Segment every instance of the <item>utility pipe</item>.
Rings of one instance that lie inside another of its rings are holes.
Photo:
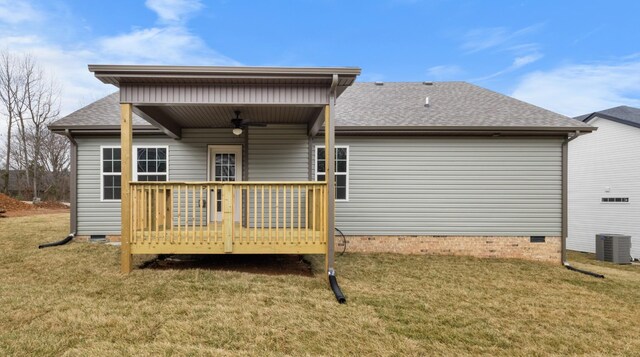
[[[571,266],[567,260],[566,247],[566,239],[568,235],[568,146],[569,142],[584,134],[577,130],[574,135],[570,137],[568,135],[563,142],[562,147],[562,226],[561,249],[561,262],[563,266],[569,270],[574,271],[591,276],[599,278],[605,278],[604,275],[581,269]]]
[[[68,236],[61,240],[49,243],[40,244],[37,249],[42,249],[44,248],[57,246],[64,245],[72,241],[72,240],[75,236],[75,232],[68,235]]]

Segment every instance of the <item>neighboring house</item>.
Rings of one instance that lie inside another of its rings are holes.
[[[560,262],[566,208],[563,204],[566,141],[572,134],[592,132],[592,126],[465,82],[424,82],[354,83],[358,68],[187,67],[157,66],[89,66],[101,81],[118,86],[120,91],[95,102],[50,125],[50,129],[73,140],[72,229],[78,236],[119,236],[123,225],[127,236],[123,245],[123,270],[128,272],[130,253],[327,253],[329,270],[332,266],[334,223],[347,237],[347,251],[458,254],[492,257],[513,257]],[[122,169],[129,160],[119,148],[129,144],[128,132],[131,119],[133,134],[132,182],[128,190]],[[335,168],[335,186],[321,181]],[[321,199],[324,195],[335,190],[335,203]],[[335,158],[325,153],[324,146],[335,147]],[[236,109],[245,121],[233,121]],[[247,121],[267,126],[245,126]]]
[[[595,253],[595,235],[599,233],[609,233],[630,235],[632,243],[631,254],[633,258],[640,259],[640,108],[620,106],[580,116],[575,119],[598,128],[596,133],[571,141],[569,148],[569,227],[567,244],[569,249],[586,252]]]

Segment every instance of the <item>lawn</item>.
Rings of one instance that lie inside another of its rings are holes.
[[[0,218],[0,355],[46,355],[87,356],[117,355],[381,355],[474,354],[511,355],[586,354],[640,354],[640,269],[593,262],[589,256],[573,254],[577,266],[604,273],[608,278],[598,279],[567,270],[559,266],[514,260],[488,260],[458,257],[347,254],[337,257],[338,279],[349,301],[346,305],[337,305],[321,271],[323,263],[322,257],[306,257],[315,275],[246,273],[236,270],[237,264],[217,264],[215,270],[201,265],[187,269],[136,269],[128,276],[119,274],[119,248],[102,244],[74,243],[60,247],[38,250],[37,243],[61,239],[67,234],[68,214]]]

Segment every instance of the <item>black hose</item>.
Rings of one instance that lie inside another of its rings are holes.
[[[64,245],[68,243],[74,238],[74,234],[69,234],[67,237],[61,240],[55,242],[47,243],[42,244],[38,246],[38,249],[42,249],[44,248],[57,246]]]
[[[336,298],[339,303],[342,304],[346,303],[346,299],[341,290],[337,282],[336,276],[334,274],[330,274],[329,276],[329,280],[332,291],[333,291]]]
[[[598,278],[604,279],[605,277],[604,275],[585,270],[583,270],[572,266],[568,263],[566,262],[562,264],[569,270],[574,271],[591,276]]]
[[[340,234],[342,236],[343,242],[343,249],[339,256],[341,256],[345,253],[347,245],[347,241],[345,236],[341,230],[336,227],[335,226],[335,230],[337,230]]]

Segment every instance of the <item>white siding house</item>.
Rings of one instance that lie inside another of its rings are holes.
[[[567,248],[572,250],[595,253],[595,235],[599,233],[610,233],[630,235],[632,239],[631,257],[640,260],[640,109],[625,107],[618,107],[576,118],[598,128],[594,133],[572,140],[569,145],[569,182],[568,195],[569,203],[568,218],[569,222]]]

